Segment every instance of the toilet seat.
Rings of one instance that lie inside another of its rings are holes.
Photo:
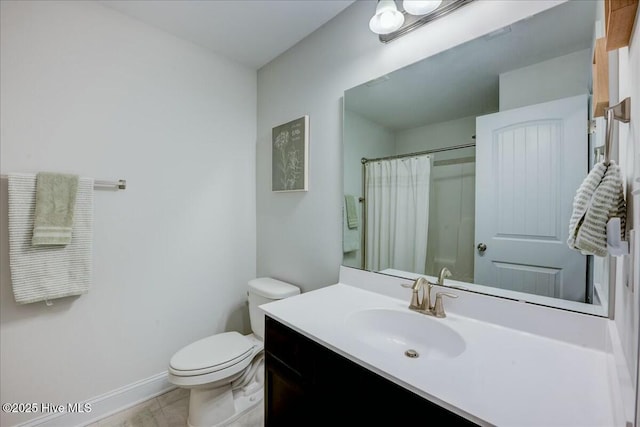
[[[176,385],[189,386],[204,384],[227,379],[232,380],[241,373],[252,361],[254,356],[264,348],[255,341],[236,332],[227,332],[208,337],[190,344],[177,352],[171,359],[169,369],[169,380]]]

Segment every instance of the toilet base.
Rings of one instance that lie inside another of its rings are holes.
[[[222,427],[229,424],[256,407],[263,399],[264,390],[261,384],[254,382],[245,387],[232,391],[231,386],[212,389],[191,389],[190,393],[189,406],[188,427]]]

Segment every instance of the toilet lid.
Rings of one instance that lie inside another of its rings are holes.
[[[244,336],[236,332],[226,332],[205,338],[188,345],[177,352],[172,358],[170,362],[170,368],[175,371],[198,371],[197,374],[202,374],[225,368],[239,362],[247,357],[251,355],[254,346],[252,342]]]

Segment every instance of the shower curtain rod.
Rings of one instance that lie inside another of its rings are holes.
[[[377,158],[369,159],[362,157],[361,162],[363,165],[369,162],[384,160],[388,160],[409,157],[428,154],[439,152],[454,150],[458,149],[474,147],[476,146],[475,142],[473,143],[465,144],[454,146],[423,151],[405,154],[395,155]]]

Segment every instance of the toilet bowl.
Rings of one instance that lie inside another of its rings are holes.
[[[175,353],[169,362],[168,377],[170,382],[180,387],[190,389],[188,426],[193,427],[204,427],[221,426],[233,421],[259,404],[263,397],[264,371],[264,312],[257,307],[262,304],[300,294],[300,289],[294,285],[270,278],[257,278],[249,281],[248,286],[249,314],[253,334],[243,335],[237,332],[225,332],[204,338],[186,346]]]

